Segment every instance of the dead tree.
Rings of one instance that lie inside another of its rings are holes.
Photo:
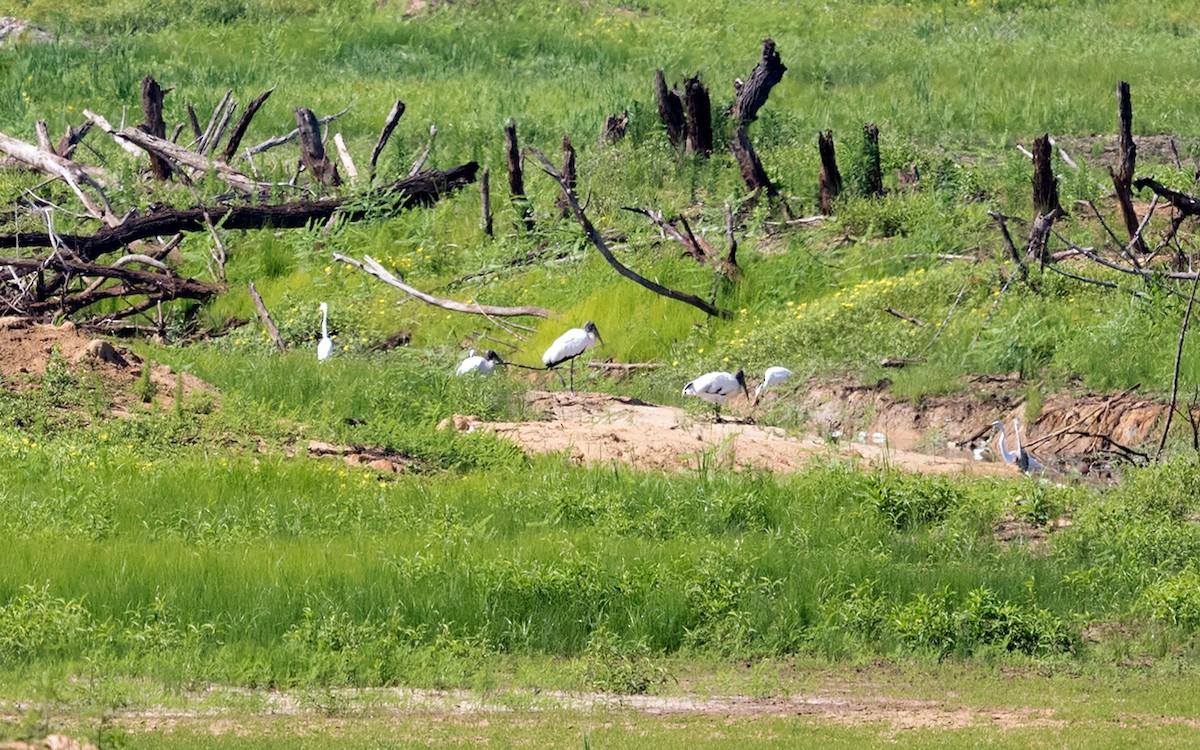
[[[484,234],[489,237],[493,236],[493,221],[490,203],[490,170],[485,168],[482,173],[480,179],[482,226]]]
[[[576,182],[576,153],[568,137],[563,135],[562,142],[562,151],[563,165],[561,173],[568,183],[571,190],[575,190]],[[557,199],[557,205],[562,217],[568,219],[571,215],[571,207],[561,192]]]
[[[228,163],[237,152],[238,148],[253,117],[273,92],[274,87],[262,93],[249,104],[246,110],[239,119],[223,152],[223,160]]]
[[[778,196],[778,191],[769,178],[750,141],[744,125],[737,127],[734,138],[729,144],[732,152],[738,162],[743,180],[748,188],[755,193],[764,192],[771,198]]]
[[[506,160],[511,199],[518,213],[520,222],[519,227],[523,227],[525,231],[532,232],[535,226],[532,209],[525,192],[523,177],[522,161],[517,136],[515,123],[511,118],[505,126]]]
[[[818,133],[818,144],[821,165],[818,180],[818,202],[820,212],[825,215],[832,215],[835,201],[842,189],[842,179],[837,165],[832,130],[827,130],[822,133]]]
[[[336,187],[342,183],[335,163],[327,158],[323,144],[317,119],[309,108],[295,108],[295,114],[301,149],[301,162],[319,184]]]
[[[406,106],[404,102],[397,99],[385,120],[379,137],[370,157],[370,181],[374,182],[378,158],[392,134],[405,110]]]
[[[166,139],[166,127],[162,112],[164,94],[160,85],[151,76],[147,76],[142,81],[141,88],[143,115],[143,122],[139,127],[143,132],[162,139]],[[150,154],[151,171],[156,180],[163,181],[169,180],[172,174],[171,164],[156,154]]]
[[[771,89],[780,81],[787,69],[782,63],[774,41],[768,38],[764,40],[761,58],[747,80],[739,86],[735,84],[737,90],[732,112],[735,122],[740,125],[744,125],[756,119],[756,113],[766,102]]]
[[[1139,254],[1145,254],[1146,247],[1139,234],[1140,221],[1133,206],[1131,185],[1136,165],[1136,147],[1132,135],[1132,112],[1129,83],[1118,80],[1117,90],[1119,117],[1118,145],[1119,159],[1116,169],[1109,170],[1122,217],[1131,241],[1133,250]]]
[[[624,137],[630,121],[630,117],[628,111],[624,111],[620,116],[614,115],[607,116],[599,138],[599,143],[600,147],[611,146]]]
[[[707,90],[697,75],[684,80],[684,107],[686,111],[688,124],[686,140],[688,153],[704,156],[710,155],[713,149],[712,115],[710,98]]]
[[[1053,172],[1051,164],[1051,146],[1048,134],[1044,134],[1033,141],[1033,161],[1032,192],[1033,207],[1035,216],[1046,215],[1056,212],[1061,215],[1064,213],[1059,201],[1057,186],[1057,180]]]
[[[881,159],[878,140],[880,132],[874,123],[866,123],[863,128],[864,138],[863,150],[864,172],[863,194],[869,198],[883,195]]]
[[[683,103],[678,92],[667,87],[662,69],[657,71],[655,77],[655,90],[659,115],[665,127],[669,143],[677,150],[681,150],[685,147],[687,136],[687,122],[685,118]]]

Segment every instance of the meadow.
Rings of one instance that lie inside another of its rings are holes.
[[[510,361],[532,365],[561,330],[594,319],[605,338],[604,358],[662,366],[616,382],[590,374],[586,387],[678,406],[681,384],[704,370],[784,364],[807,376],[870,384],[885,378],[912,400],[962,390],[973,375],[1016,372],[1029,399],[1060,389],[1169,393],[1184,300],[1108,269],[1087,269],[1116,290],[1044,273],[1033,286],[1008,281],[1014,271],[988,210],[1029,218],[1029,161],[1014,147],[1050,131],[1078,163],[1054,162],[1068,216],[1059,231],[1080,244],[1104,241],[1080,200],[1113,211],[1103,149],[1116,127],[1115,81],[1132,83],[1136,136],[1173,137],[1179,161],[1146,148],[1138,171],[1194,193],[1200,97],[1176,64],[1197,54],[1197,21],[1176,3],[854,2],[451,2],[408,16],[397,2],[0,0],[0,14],[29,18],[55,32],[53,43],[0,45],[0,130],[30,140],[38,118],[58,134],[87,108],[134,121],[143,75],[168,86],[167,123],[210,110],[227,88],[243,101],[276,86],[246,142],[287,132],[296,106],[347,114],[334,125],[362,161],[396,97],[409,107],[380,162],[381,176],[404,175],[437,124],[432,167],[474,160],[491,169],[496,237],[481,234],[477,190],[369,221],[288,231],[225,232],[227,291],[206,305],[168,305],[165,342],[128,342],[141,356],[199,377],[217,389],[117,417],[94,378],[60,360],[44,376],[14,375],[0,391],[0,737],[73,730],[106,747],[367,743],[405,747],[404,734],[450,744],[484,737],[499,744],[621,746],[650,737],[664,746],[729,741],[1057,746],[1084,737],[1094,747],[1187,741],[1199,711],[1190,697],[1200,616],[1200,472],[1183,423],[1158,464],[1127,468],[1119,485],[923,476],[845,461],[834,450],[797,474],[738,472],[702,451],[684,473],[575,465],[564,455],[531,457],[492,435],[435,429],[450,414],[526,419],[526,378],[454,379],[461,351],[493,335]],[[712,92],[717,131],[727,137],[733,78],[749,74],[764,38],[774,38],[789,70],[749,132],[795,216],[816,213],[817,131],[833,129],[847,186],[834,215],[816,226],[786,227],[780,210],[751,199],[726,148],[707,158],[677,155],[661,133],[652,90],[656,67],[672,82],[699,71]],[[663,720],[615,703],[598,709],[537,702],[557,690],[610,696],[743,695],[766,699],[842,690],[870,698],[1052,712],[993,735],[986,719],[900,731],[898,720],[859,723],[765,715],[721,725],[704,712]],[[503,192],[503,124],[514,117],[522,141],[553,154],[563,134],[575,142],[588,214],[638,272],[736,311],[731,321],[711,318],[621,280],[553,206],[558,187],[526,163],[536,229],[522,230]],[[702,232],[721,238],[725,203],[744,210],[738,283],[718,283],[624,205],[685,213]],[[422,305],[331,259],[370,254],[423,290],[465,301],[546,306],[558,313],[519,340],[491,322]],[[95,133],[86,143],[121,182],[108,188],[116,200],[192,205],[191,189],[151,184],[112,142]],[[389,690],[464,690],[506,706],[487,725],[437,709],[393,710]],[[308,439],[382,446],[413,459],[411,471],[391,475],[303,454]],[[246,282],[256,283],[292,351],[281,356],[255,323],[185,347],[184,337],[254,316]],[[879,125],[887,197],[861,196],[863,123]],[[179,268],[205,277],[212,239],[197,233],[180,247]],[[285,181],[296,155],[279,148],[254,163],[260,174]],[[317,365],[320,300],[328,301],[336,356]],[[605,115],[630,112],[627,136],[608,148],[596,142]],[[15,204],[41,177],[0,172],[4,204]],[[1189,339],[1181,354],[1181,392],[1200,384],[1200,354]],[[129,717],[177,710],[188,716],[173,732]],[[272,720],[271,694],[296,695],[305,712]],[[411,331],[411,345],[379,354],[369,347],[397,330]],[[921,189],[899,190],[892,173],[916,163]],[[227,715],[246,731],[213,736],[209,723]],[[881,357],[919,357],[920,364],[884,373]],[[802,413],[767,415],[788,429],[806,429]],[[885,312],[888,306],[935,325],[915,327]],[[1178,244],[1190,258],[1195,226],[1185,223]],[[997,538],[1005,522],[1027,530],[1025,539]],[[66,233],[74,219],[63,210],[51,218]]]

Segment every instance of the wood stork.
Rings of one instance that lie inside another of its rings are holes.
[[[594,323],[589,320],[580,328],[571,329],[559,336],[543,354],[542,361],[547,368],[557,371],[560,381],[564,380],[555,368],[565,362],[570,362],[570,390],[574,392],[573,381],[573,365],[574,359],[599,342],[602,346],[603,341]]]
[[[328,314],[328,306],[326,302],[320,302],[320,308],[322,315],[321,331],[322,335],[317,347],[317,358],[320,363],[329,358],[332,353],[333,347],[333,343],[328,334],[327,320]]]
[[[709,372],[686,384],[682,391],[683,395],[697,397],[714,405],[714,421],[720,423],[719,408],[729,396],[734,395],[739,388],[750,398],[743,371],[739,369],[733,374],[721,371]]]
[[[1016,450],[1008,450],[1006,446],[1007,436],[1003,423],[995,420],[992,424],[998,431],[997,446],[1002,459],[1005,463],[1017,465],[1020,470],[1026,473],[1038,472],[1044,469],[1043,464],[1024,449],[1020,442],[1019,429],[1019,420],[1014,418],[1014,429],[1017,446]]]
[[[768,389],[779,385],[793,374],[789,369],[779,366],[772,366],[765,370],[763,381],[756,388],[754,394],[754,401],[756,405],[761,398],[763,392]]]
[[[456,376],[463,376],[473,372],[482,375],[491,375],[494,371],[497,364],[503,364],[503,361],[495,351],[489,349],[484,351],[482,355],[476,354],[475,350],[470,350],[468,357],[461,362],[456,371]]]

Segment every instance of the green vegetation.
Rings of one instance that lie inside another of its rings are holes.
[[[522,420],[527,378],[452,378],[458,352],[490,335],[512,343],[504,358],[529,365],[563,328],[594,319],[614,360],[663,365],[615,383],[588,372],[588,386],[677,405],[681,383],[705,370],[785,364],[798,374],[882,380],[881,357],[922,360],[886,377],[909,399],[956,391],[973,374],[1018,372],[1029,419],[1058,387],[1168,391],[1184,300],[1108,269],[1087,269],[1114,290],[1035,270],[1035,285],[1017,282],[989,210],[1027,217],[1029,162],[1013,147],[1052,131],[1080,164],[1059,163],[1065,236],[1083,245],[1104,242],[1104,231],[1076,201],[1093,200],[1111,212],[1100,134],[1114,131],[1114,81],[1133,82],[1136,133],[1177,135],[1182,168],[1151,148],[1139,156],[1160,181],[1192,191],[1200,104],[1171,72],[1194,52],[1194,19],[1176,3],[852,2],[455,2],[406,18],[402,2],[289,0],[75,2],[0,0],[0,13],[31,18],[56,32],[54,43],[0,46],[0,120],[6,133],[31,140],[36,119],[60,132],[90,107],[117,121],[122,106],[135,112],[143,74],[169,87],[167,122],[184,122],[189,102],[203,115],[229,87],[243,101],[275,85],[245,143],[287,132],[297,105],[326,115],[353,106],[336,124],[362,166],[390,104],[401,97],[409,109],[379,164],[382,179],[402,177],[437,123],[433,167],[475,160],[492,169],[497,237],[483,238],[473,189],[395,216],[300,230],[221,234],[229,256],[227,292],[207,305],[167,305],[164,343],[135,345],[146,364],[125,417],[112,416],[113,386],[54,352],[44,375],[14,374],[0,391],[0,703],[35,705],[26,719],[0,723],[0,738],[77,725],[109,747],[293,744],[298,736],[263,718],[265,689],[293,691],[324,715],[368,715],[367,729],[315,731],[351,743],[402,725],[426,736],[460,742],[478,728],[416,715],[378,720],[370,698],[380,688],[469,688],[525,708],[542,688],[667,695],[691,689],[775,696],[810,687],[803,672],[876,665],[908,672],[882,692],[942,701],[947,674],[970,706],[1054,707],[1067,725],[1020,725],[997,738],[975,725],[904,736],[902,744],[1062,745],[1083,724],[1099,748],[1147,740],[1137,715],[1198,713],[1179,685],[1194,677],[1200,613],[1200,468],[1178,432],[1163,464],[1129,471],[1117,488],[919,476],[851,465],[830,452],[793,476],[731,472],[708,454],[680,474],[573,465],[563,456],[528,457],[495,436],[436,429],[451,414]],[[789,69],[749,133],[795,215],[815,212],[816,131],[833,128],[849,191],[820,226],[782,227],[782,212],[750,199],[725,148],[706,159],[674,154],[659,129],[651,87],[656,67],[672,81],[699,70],[712,91],[719,142],[727,136],[732,79],[747,76],[766,36],[775,39]],[[522,231],[501,189],[503,122],[514,116],[523,142],[553,153],[564,133],[576,144],[587,211],[624,261],[648,278],[713,299],[735,316],[718,321],[621,280],[554,207],[555,185],[531,167],[526,177],[538,228]],[[110,722],[117,707],[191,706],[206,685],[230,691],[219,705],[259,717],[259,732],[215,739],[191,724],[172,735],[125,733]],[[561,314],[514,338],[493,322],[420,305],[331,257],[371,255],[419,288],[459,300],[545,306]],[[741,213],[738,283],[717,282],[624,205],[681,213],[720,246],[726,202]],[[107,188],[115,204],[194,203],[192,187],[147,185],[115,144],[93,133],[87,142],[117,180]],[[749,744],[878,742],[876,727],[767,718]],[[413,463],[395,476],[304,454],[309,439],[386,448]],[[292,352],[281,356],[253,323],[201,344],[178,346],[186,334],[254,316],[245,282],[255,281]],[[711,716],[688,716],[674,738],[657,720],[622,718],[664,746],[724,738]],[[861,197],[861,126],[878,123],[888,196]],[[489,736],[536,745],[562,741],[554,715],[543,723],[497,718]],[[584,747],[631,744],[585,711],[562,710]],[[211,237],[195,234],[179,248],[180,270],[207,278]],[[214,393],[152,383],[151,360],[212,383]],[[296,158],[282,148],[255,158],[257,173],[286,183]],[[630,132],[611,148],[594,144],[605,115],[628,109]],[[0,175],[5,205],[22,200],[41,178],[10,171]],[[329,301],[334,358],[315,362],[321,300]],[[1180,366],[1185,392],[1200,384],[1200,351],[1189,341]],[[379,354],[370,346],[399,330],[412,331],[411,346]],[[916,163],[921,189],[901,191],[890,174]],[[1105,698],[1093,705],[1070,678],[1095,677]],[[1155,742],[1182,742],[1183,724],[1154,726]],[[762,418],[792,428],[803,420],[784,408]],[[998,540],[998,525],[1018,524],[1026,540]],[[51,216],[59,232],[77,231],[65,210]],[[4,232],[45,228],[7,217]],[[1186,223],[1178,242],[1191,253],[1195,226]],[[929,324],[918,327],[886,312],[890,307]],[[212,179],[193,188],[208,196],[223,191]],[[45,193],[70,205],[64,186]]]

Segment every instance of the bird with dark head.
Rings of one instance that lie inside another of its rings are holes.
[[[604,343],[594,323],[589,320],[580,328],[571,329],[559,336],[543,354],[542,361],[548,369],[555,370],[562,382],[562,375],[555,369],[564,362],[570,362],[570,390],[574,392],[573,381],[573,361],[588,349],[596,345]]]
[[[719,371],[709,372],[686,384],[681,395],[697,397],[714,405],[714,422],[721,422],[719,411],[722,404],[740,388],[749,400],[750,396],[743,371],[739,369],[734,373]]]
[[[491,375],[494,371],[496,366],[504,363],[500,356],[493,350],[488,349],[484,351],[482,355],[476,354],[475,350],[470,350],[468,357],[461,362],[456,370],[456,376],[462,376],[472,373],[477,373],[481,375]]]

